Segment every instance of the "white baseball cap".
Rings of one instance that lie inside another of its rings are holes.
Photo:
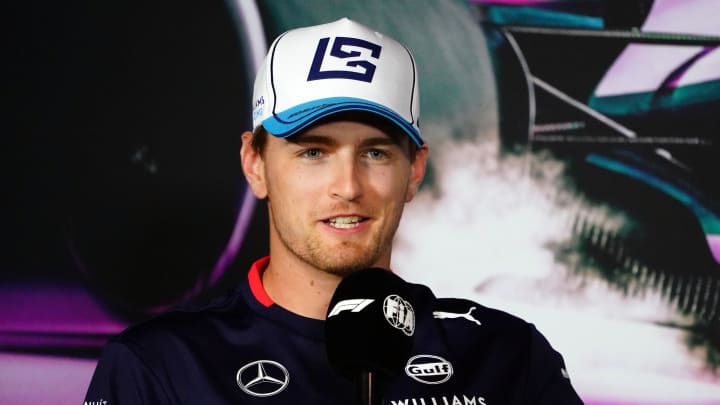
[[[419,107],[418,79],[414,58],[406,47],[395,40],[347,18],[343,18],[330,23],[290,30],[279,36],[272,44],[256,76],[253,98],[253,128],[261,125],[274,136],[284,138],[294,135],[320,119],[341,111],[358,110],[374,113],[386,118],[402,129],[419,147],[423,144],[418,125]]]

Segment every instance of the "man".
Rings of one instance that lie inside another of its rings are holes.
[[[253,111],[254,131],[242,134],[241,163],[248,182],[256,197],[267,200],[270,230],[270,255],[257,261],[250,270],[247,281],[221,300],[202,308],[176,310],[125,332],[108,343],[89,388],[86,403],[129,404],[350,404],[357,401],[353,381],[332,368],[326,353],[324,322],[331,298],[343,278],[367,267],[390,269],[392,243],[405,203],[412,200],[424,175],[428,150],[418,131],[418,76],[411,53],[396,41],[346,18],[331,23],[288,31],[275,40],[257,76],[254,90]],[[502,312],[462,299],[437,299],[426,286],[408,284],[416,306],[413,354],[408,358],[406,370],[386,382],[382,403],[421,405],[582,404],[570,383],[561,357],[530,324]]]

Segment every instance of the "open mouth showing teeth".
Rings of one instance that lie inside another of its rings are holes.
[[[344,229],[348,229],[357,227],[364,219],[358,216],[349,216],[345,217],[339,217],[331,218],[325,221],[327,223],[331,226],[335,228]]]

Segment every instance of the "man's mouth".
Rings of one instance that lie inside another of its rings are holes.
[[[342,229],[349,229],[354,228],[360,226],[358,225],[366,219],[358,216],[342,216],[340,217],[336,217],[330,218],[324,221],[326,223],[335,228]]]

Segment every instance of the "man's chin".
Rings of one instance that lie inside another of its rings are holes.
[[[335,254],[331,257],[327,255],[316,260],[316,267],[321,269],[328,273],[343,277],[354,272],[371,267],[375,267],[378,261],[378,257],[367,252],[347,252],[345,253],[335,250]]]
[[[359,270],[371,267],[376,267],[383,262],[383,249],[380,247],[385,245],[374,240],[350,240],[346,237],[342,240],[313,238],[305,242],[304,246],[298,244],[284,243],[288,250],[305,263],[326,273],[342,277]]]
[[[352,260],[353,261],[343,260],[338,260],[336,261],[330,261],[323,263],[320,268],[326,272],[332,274],[343,277],[355,272],[366,268],[373,267],[372,262],[368,261]]]

